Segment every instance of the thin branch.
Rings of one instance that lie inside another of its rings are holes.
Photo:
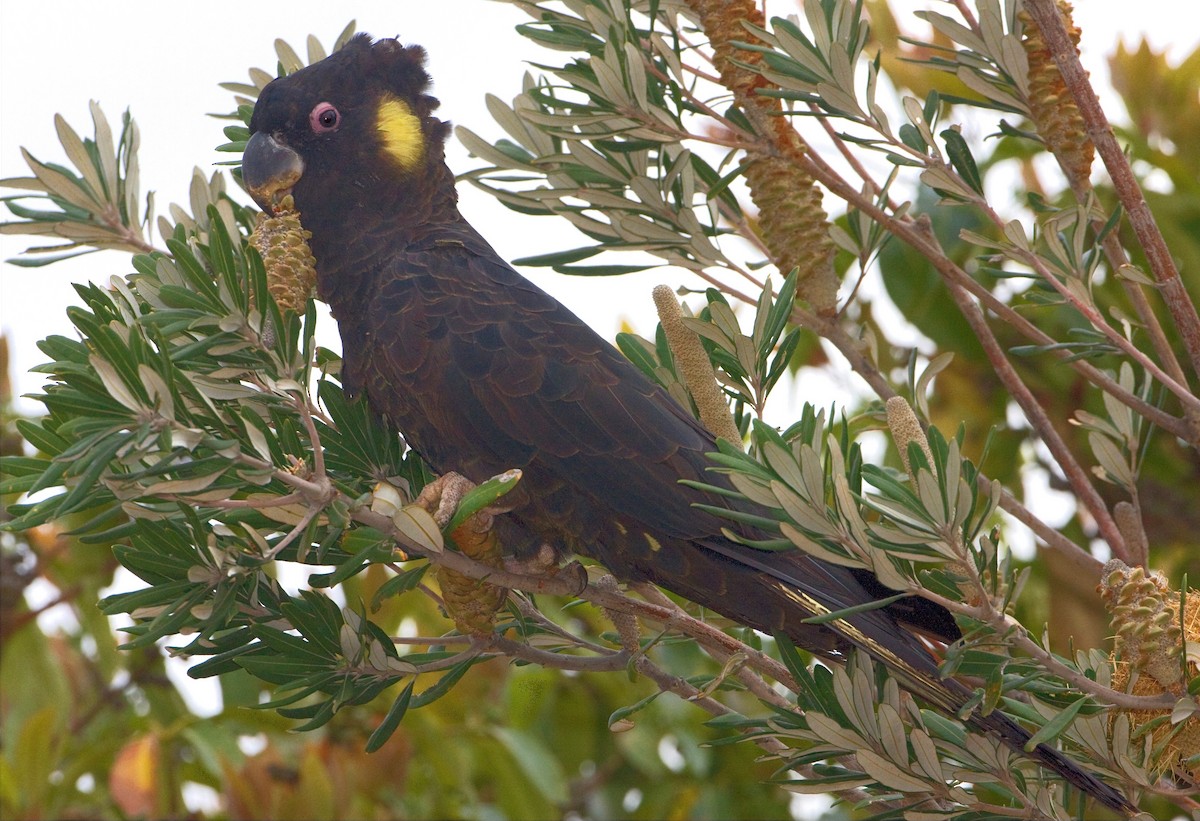
[[[2,631],[6,637],[17,632],[28,623],[34,621],[44,613],[60,605],[74,604],[84,590],[81,584],[73,584],[59,591],[57,596],[46,602],[23,612],[14,612],[6,613]],[[45,580],[44,574],[39,573],[37,577]]]
[[[1168,374],[1155,362],[1128,339],[1109,325],[1093,304],[1081,300],[1054,275],[1041,257],[1032,251],[1014,249],[1013,254],[1036,271],[1043,280],[1057,291],[1074,309],[1078,311],[1115,346],[1140,365],[1181,401],[1192,413],[1200,412],[1200,399],[1195,396],[1186,384],[1181,384]],[[997,215],[985,206],[985,210],[998,227],[1002,227],[1002,222]]]
[[[630,660],[630,654],[624,650],[596,656],[577,656],[543,650],[497,635],[492,635],[484,640],[485,646],[496,649],[509,656],[534,663],[544,667],[583,672],[611,672],[626,669]]]
[[[713,108],[695,94],[692,89],[677,84],[654,64],[648,52],[644,54],[643,65],[647,72],[668,87],[674,86],[679,89],[683,97],[698,110],[715,121],[732,134],[742,134],[751,139],[752,135],[748,134],[735,123]],[[683,68],[708,81],[719,84],[719,78],[707,75],[692,66],[684,64]],[[662,124],[660,120],[646,118],[651,123]]]
[[[215,500],[206,502],[203,506],[221,509],[253,509],[257,510],[269,508],[283,507],[302,503],[306,501],[306,496],[298,491],[277,497],[262,494],[256,498]],[[195,504],[195,500],[187,494],[163,494],[159,498],[186,504]]]
[[[541,611],[532,605],[526,598],[519,596],[514,596],[509,599],[518,609],[522,617],[537,624],[539,628],[546,633],[596,653],[613,652],[608,648],[585,639],[566,630],[551,620]]]
[[[313,505],[308,508],[303,516],[285,537],[264,554],[264,559],[274,559],[285,549],[303,534],[324,508],[324,505]]]
[[[438,671],[452,668],[463,662],[486,654],[478,641],[472,640],[466,649],[445,658],[419,665],[413,665],[417,670],[418,674]]]
[[[748,305],[757,305],[757,300],[749,295],[730,286],[708,273],[706,268],[689,265],[687,269],[700,278],[727,295],[731,296]],[[763,284],[754,280],[752,276],[749,275],[730,263],[726,268],[744,276],[761,289]]]
[[[798,692],[798,685],[785,665],[766,654],[732,638],[722,631],[710,632],[706,630],[702,635],[695,637],[699,644],[711,653],[726,657],[738,653],[745,655],[750,665],[794,692]],[[653,585],[646,583],[637,583],[632,586],[644,599],[671,611],[674,615],[671,624],[686,624],[696,620]]]
[[[414,637],[396,636],[389,637],[393,644],[404,645],[424,646],[469,644],[473,641],[472,637],[464,635],[449,635],[440,637],[418,636]]]
[[[970,29],[977,34],[981,34],[981,30],[972,10],[965,0],[952,0],[953,4],[957,9]]]
[[[741,665],[735,670],[734,674],[747,688],[758,699],[779,709],[797,712],[801,712],[796,704],[783,696],[768,684],[765,680],[746,665]],[[704,646],[721,664],[726,664],[734,656],[717,649]],[[795,691],[794,683],[788,687]]]
[[[1087,692],[1103,702],[1122,709],[1160,711],[1172,709],[1179,699],[1176,695],[1165,693],[1159,696],[1140,696],[1124,693],[1101,685],[1077,670],[1059,661],[1055,656],[1033,640],[1019,623],[1010,616],[1002,616],[1004,628],[1008,630],[1015,626],[1021,627],[1013,636],[1019,649],[1023,650],[1053,674],[1063,679],[1082,692]]]
[[[1054,0],[1026,0],[1024,8],[1037,24],[1065,83],[1075,100],[1092,141],[1108,172],[1118,197],[1126,211],[1131,225],[1146,255],[1151,272],[1158,283],[1165,302],[1188,352],[1193,374],[1200,375],[1200,316],[1180,277],[1165,241],[1150,210],[1128,160],[1117,141],[1098,98],[1079,59]]]
[[[156,252],[166,254],[167,252],[157,248],[142,237],[140,232],[137,228],[128,226],[122,219],[120,214],[116,207],[109,203],[101,213],[97,214],[100,223],[119,237],[124,244],[137,250],[131,252],[147,254]]]
[[[1006,488],[1002,488],[1000,508],[1030,529],[1046,546],[1065,558],[1081,571],[1091,577],[1099,578],[1103,563],[1083,547],[1048,525],[1040,518],[1035,515]],[[984,495],[990,494],[993,482],[981,474],[978,479],[981,491]]]
[[[850,166],[858,177],[867,185],[870,192],[877,196],[883,193],[883,189],[868,172],[856,155],[833,127],[828,116],[823,116],[820,108],[815,103],[810,103],[809,108],[816,115],[820,124],[843,158]],[[887,209],[894,212],[898,206],[889,198],[886,204]]]
[[[984,592],[981,605],[969,605],[922,588],[912,590],[915,594],[941,605],[952,612],[956,612],[990,625],[993,631],[1012,642],[1052,674],[1062,679],[1080,691],[1093,696],[1100,702],[1123,709],[1156,711],[1169,710],[1177,703],[1178,697],[1169,693],[1157,696],[1139,696],[1125,693],[1102,685],[1075,669],[1065,664],[1030,637],[1027,628],[1010,616],[994,608],[989,595]]]
[[[1121,268],[1131,263],[1122,245],[1117,231],[1109,231],[1099,243],[1112,272],[1117,277],[1165,370],[1177,383],[1186,384],[1187,378],[1161,324],[1140,284],[1120,275]],[[1073,164],[1060,162],[1059,167],[1068,183],[1077,203],[1082,207],[1086,207],[1093,197],[1094,190],[1089,179],[1080,175]],[[1184,418],[1193,432],[1194,438],[1200,441],[1200,410],[1184,405]],[[1097,217],[1092,217],[1090,221],[1093,231],[1098,236],[1103,229],[1103,222]]]
[[[637,671],[653,681],[663,692],[670,692],[716,716],[735,715],[736,711],[713,699],[704,695],[695,687],[682,678],[670,674],[655,665],[643,655],[634,663]],[[830,791],[851,803],[869,803],[876,809],[897,809],[904,805],[896,802],[881,800],[856,788]],[[775,737],[767,735],[752,735],[750,740],[770,755],[787,762],[793,751]],[[789,764],[789,768],[809,778],[818,779],[822,777],[810,764]]]
[[[795,323],[811,329],[828,341],[847,359],[851,367],[875,392],[880,398],[885,400],[897,395],[890,383],[863,349],[862,345],[849,334],[836,316],[821,316],[797,304],[792,311],[792,318]]]
[[[837,196],[858,209],[924,256],[946,282],[955,282],[974,296],[1004,322],[1011,325],[1037,345],[1052,345],[1057,341],[1050,337],[972,278],[944,254],[929,232],[922,230],[918,222],[910,217],[898,217],[886,211],[843,178],[830,166],[811,151],[792,153],[786,148],[773,147],[781,157],[790,156],[793,161],[808,166],[810,173]],[[1169,414],[1122,387],[1116,381],[1093,366],[1079,359],[1071,360],[1071,351],[1052,349],[1047,352],[1073,369],[1090,382],[1173,435],[1192,443],[1200,443],[1200,436],[1187,422]],[[853,366],[864,361],[859,358],[850,360]],[[845,348],[834,343],[845,354]],[[867,379],[874,389],[876,383]]]
[[[1072,451],[1058,432],[1046,411],[1014,369],[986,321],[982,311],[956,283],[947,283],[952,297],[984,348],[996,374],[1005,388],[1017,403],[1034,429],[1050,451],[1081,503],[1095,520],[1102,535],[1117,557],[1125,559],[1127,555],[1123,538],[1104,501],[1093,484],[1090,475],[1076,459]]]
[[[295,406],[299,412],[311,445],[313,456],[313,474],[320,480],[326,478],[326,471],[323,452],[320,437],[314,422],[307,394],[301,394],[293,395],[289,393]]]
[[[718,198],[717,206],[719,214],[735,229],[738,236],[749,243],[761,254],[765,257],[769,257],[769,251],[762,239],[751,227],[743,212],[734,213],[728,204]],[[752,278],[750,274],[738,266],[737,271],[747,278]]]

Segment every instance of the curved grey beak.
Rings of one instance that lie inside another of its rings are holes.
[[[264,132],[257,132],[251,136],[244,151],[242,167],[242,177],[248,191],[259,206],[269,213],[274,213],[281,200],[291,192],[292,188],[303,174],[304,164],[300,156],[288,146],[279,142],[271,135]]]

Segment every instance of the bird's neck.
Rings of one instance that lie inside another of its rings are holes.
[[[457,207],[458,195],[453,172],[440,157],[423,169],[420,179],[407,180],[394,188],[391,197],[386,197],[378,212],[378,217],[384,225],[406,237],[417,237],[426,227],[458,222],[462,220]]]
[[[446,227],[464,221],[458,210],[454,174],[439,156],[416,175],[393,181],[385,181],[339,208],[322,209],[322,216],[334,224],[309,227],[313,235],[311,246],[317,264],[319,296],[337,310],[339,305],[369,285],[374,273],[396,256]]]

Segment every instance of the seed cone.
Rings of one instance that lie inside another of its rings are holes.
[[[507,589],[480,580],[474,579],[443,566],[438,568],[438,578],[445,607],[461,632],[470,635],[490,634],[495,624],[495,615],[507,599]],[[479,511],[449,534],[461,552],[492,567],[501,568],[503,563],[501,545],[492,527],[492,515]]]
[[[743,21],[765,28],[765,20],[754,0],[687,0],[709,39],[722,84],[735,93],[738,102],[754,122],[765,123],[781,154],[749,153],[744,171],[754,204],[759,210],[759,231],[778,268],[785,273],[798,269],[797,293],[823,315],[834,312],[839,281],[832,263],[836,249],[828,234],[828,216],[822,207],[822,194],[815,181],[798,161],[807,150],[802,139],[783,116],[781,100],[756,93],[774,85],[742,64],[756,65],[762,62],[763,54],[738,48],[733,41],[755,43],[759,39],[743,26]]]
[[[1041,30],[1028,14],[1023,11],[1018,15],[1024,26],[1022,43],[1029,62],[1029,104],[1036,129],[1067,174],[1077,181],[1087,181],[1094,157],[1094,147],[1088,136],[1082,116],[1045,43]],[[1058,0],[1057,4],[1077,53],[1081,30],[1073,23],[1070,4],[1064,0]]]
[[[314,291],[316,280],[315,260],[307,242],[312,234],[302,227],[300,216],[290,195],[283,199],[277,212],[273,215],[261,214],[250,239],[264,261],[267,276],[268,288],[280,309],[302,314],[306,309],[307,301]]]
[[[1137,695],[1183,695],[1186,679],[1200,673],[1200,590],[1188,590],[1186,610],[1181,619],[1179,591],[1173,591],[1162,573],[1148,573],[1141,567],[1129,567],[1119,560],[1112,560],[1105,566],[1098,590],[1110,613],[1115,635],[1113,688]],[[1200,785],[1200,766],[1195,757],[1200,755],[1200,719],[1193,715],[1176,724],[1162,722],[1153,732],[1155,746],[1163,749],[1158,768]],[[1135,729],[1172,712],[1167,709],[1159,711],[1124,710]],[[1180,659],[1181,650],[1187,655]]]

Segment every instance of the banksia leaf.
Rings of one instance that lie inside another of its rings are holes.
[[[291,196],[284,198],[277,213],[273,215],[261,214],[250,240],[264,261],[269,289],[281,310],[290,310],[302,315],[305,310],[308,298],[312,295],[316,281],[315,260],[307,241],[312,235],[302,227],[299,213],[295,209]]]
[[[756,43],[760,41],[742,22],[764,29],[765,20],[754,0],[688,0],[713,48],[715,65],[723,85],[734,92],[739,105],[765,130],[763,136],[773,139],[782,155],[750,153],[743,171],[754,203],[759,210],[759,232],[776,265],[786,274],[795,268],[798,272],[797,293],[819,312],[826,314],[834,312],[839,282],[832,263],[836,248],[828,233],[828,216],[823,208],[821,190],[799,161],[807,149],[802,139],[781,114],[783,106],[778,98],[760,95],[759,90],[775,88],[772,83],[748,67],[762,63],[763,54],[738,48],[734,41]]]
[[[1094,156],[1094,146],[1088,137],[1082,116],[1047,47],[1040,29],[1027,12],[1022,11],[1019,16],[1024,26],[1022,42],[1029,64],[1029,108],[1037,131],[1071,179],[1084,183],[1089,177]],[[1081,31],[1072,21],[1070,4],[1064,0],[1058,0],[1057,4],[1069,34],[1077,50]]]

